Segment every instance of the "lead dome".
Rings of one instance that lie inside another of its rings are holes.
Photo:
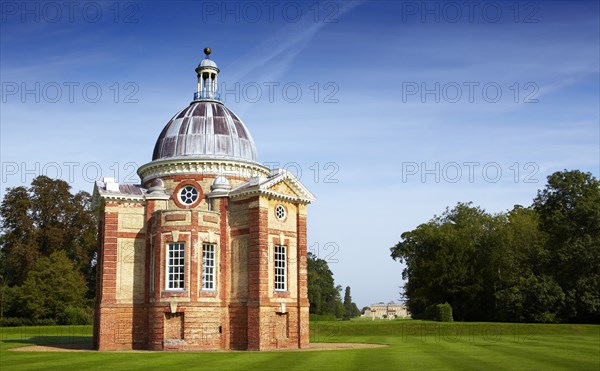
[[[210,49],[206,47],[205,52],[206,56],[200,63],[196,69],[198,83],[193,102],[173,116],[162,131],[158,138],[154,148],[152,160],[175,159],[181,158],[192,159],[222,159],[258,163],[258,157],[255,144],[248,130],[240,118],[220,101],[217,89],[217,82],[219,70],[215,62],[209,59]]]
[[[237,116],[220,102],[201,100],[194,102],[176,114],[167,124],[161,133],[156,143],[152,160],[183,157],[188,158],[206,158],[240,160],[247,162],[258,163],[258,158],[255,144],[247,128]]]

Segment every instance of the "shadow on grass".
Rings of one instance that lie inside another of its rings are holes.
[[[91,350],[93,343],[92,337],[88,336],[34,336],[26,339],[11,339],[3,340],[4,343],[11,344],[29,344],[29,346],[48,347],[60,350]],[[37,350],[36,348],[31,350]]]

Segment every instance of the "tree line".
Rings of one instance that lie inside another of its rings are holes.
[[[343,302],[341,295],[342,289],[341,285],[335,285],[333,275],[326,261],[309,252],[307,256],[308,294],[310,305],[309,311],[315,320],[319,318],[328,319],[348,319],[359,316],[361,313],[356,304],[352,301],[351,294],[351,289],[348,285],[345,289]]]
[[[560,322],[600,323],[600,182],[589,173],[567,170],[550,175],[544,189],[539,190],[530,207],[517,205],[507,212],[491,214],[470,203],[461,203],[412,230],[402,234],[400,242],[391,248],[391,257],[405,264],[401,277],[407,281],[404,287],[404,294],[413,317],[422,317],[432,306],[447,302],[452,306],[454,319],[469,321]]]

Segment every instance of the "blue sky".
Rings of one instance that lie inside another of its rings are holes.
[[[402,234],[459,202],[471,201],[491,212],[503,212],[516,204],[529,205],[549,174],[561,169],[578,169],[600,175],[599,81],[600,77],[599,7],[597,1],[579,2],[409,2],[375,1],[353,2],[250,2],[222,1],[116,2],[25,2],[1,1],[0,26],[1,134],[2,196],[8,186],[28,185],[36,174],[58,175],[72,184],[73,189],[91,192],[95,178],[115,176],[122,181],[137,182],[136,168],[150,161],[155,140],[171,116],[190,102],[196,85],[194,69],[203,56],[202,49],[209,45],[221,70],[219,81],[227,106],[240,116],[254,137],[261,162],[282,166],[295,173],[319,199],[309,208],[309,245],[328,261],[338,284],[351,286],[353,297],[359,306],[398,299],[402,266],[389,258],[389,248],[398,242]]]

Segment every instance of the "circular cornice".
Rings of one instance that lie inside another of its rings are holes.
[[[216,175],[234,176],[242,178],[263,177],[269,177],[271,173],[270,169],[260,164],[233,160],[201,159],[170,158],[170,159],[156,160],[141,166],[137,171],[142,181],[142,185],[153,179],[178,175],[186,175],[190,174],[201,175],[207,174]]]

